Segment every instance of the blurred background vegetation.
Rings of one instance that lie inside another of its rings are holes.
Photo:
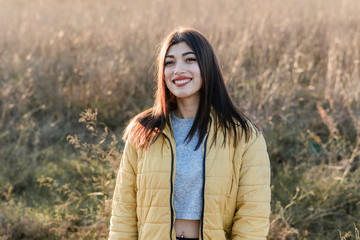
[[[267,141],[272,167],[272,212],[269,239],[359,239],[360,213],[360,2],[348,0],[274,0],[270,1],[250,0],[147,1],[43,0],[0,0],[0,239],[104,239],[107,235],[113,188],[123,146],[121,135],[127,120],[152,105],[155,83],[153,79],[153,65],[160,42],[165,35],[180,25],[195,27],[209,37],[218,55],[227,80],[228,88],[237,105],[262,127]]]

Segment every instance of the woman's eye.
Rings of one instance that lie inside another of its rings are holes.
[[[198,60],[195,58],[188,58],[187,57],[186,62],[193,62]]]
[[[175,62],[172,61],[167,61],[164,63],[164,67],[165,66],[169,65]]]

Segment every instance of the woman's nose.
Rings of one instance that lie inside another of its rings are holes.
[[[185,70],[184,66],[181,62],[177,62],[175,66],[174,74],[175,73],[183,73]]]

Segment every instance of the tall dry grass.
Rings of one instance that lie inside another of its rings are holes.
[[[356,230],[359,226],[360,172],[359,168],[360,144],[360,2],[347,0],[261,1],[214,0],[184,1],[101,1],[0,0],[0,191],[1,195],[0,216],[0,235],[7,239],[32,239],[88,237],[95,238],[106,235],[108,210],[106,203],[111,196],[111,190],[100,186],[112,186],[116,170],[111,163],[106,164],[97,171],[98,161],[81,152],[114,150],[121,153],[121,144],[100,143],[95,141],[91,150],[74,151],[65,140],[68,133],[90,142],[93,136],[77,124],[78,115],[86,108],[97,108],[100,120],[119,137],[126,121],[135,114],[152,105],[154,88],[153,64],[160,41],[168,32],[180,25],[195,27],[209,37],[220,59],[231,95],[238,105],[262,126],[267,140],[272,163],[273,216],[269,239],[358,239]],[[83,207],[81,212],[75,209],[78,203]],[[91,219],[90,214],[102,216]],[[99,195],[88,195],[95,192],[103,193]]]

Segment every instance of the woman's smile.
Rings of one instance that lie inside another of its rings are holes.
[[[193,78],[183,76],[176,78],[171,81],[178,87],[182,87],[188,84],[192,79]]]

